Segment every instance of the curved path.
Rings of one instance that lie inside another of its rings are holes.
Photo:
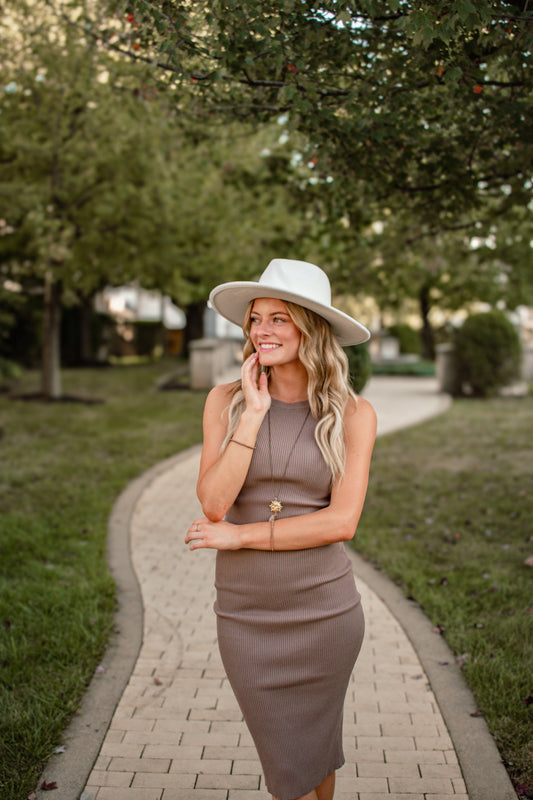
[[[88,692],[82,710],[67,733],[65,754],[53,758],[43,777],[57,782],[56,800],[107,800],[268,800],[257,755],[222,668],[216,642],[213,577],[214,551],[190,552],[182,542],[189,520],[200,513],[194,487],[201,450],[198,446],[160,464],[131,484],[118,500],[110,521],[110,560],[119,588],[118,634]],[[419,609],[382,575],[350,551],[365,609],[367,633],[346,700],[344,728],[346,763],[339,773],[335,800],[512,800],[516,797],[484,721],[470,715],[476,707],[449,650]],[[441,412],[450,401],[436,392],[435,381],[374,378],[366,394],[378,409],[380,435]],[[135,575],[130,570],[130,553]]]

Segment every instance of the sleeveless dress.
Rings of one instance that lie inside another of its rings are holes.
[[[215,585],[217,592],[215,605],[219,646],[224,667],[258,752],[268,789],[278,800],[293,800],[311,791],[344,763],[342,743],[342,719],[345,694],[363,638],[364,619],[351,565],[342,542],[294,551],[263,551],[248,549],[217,552]],[[276,493],[284,507],[277,519],[310,513],[330,504],[329,472],[314,438],[315,421],[310,414],[293,452],[281,487],[279,482],[292,447],[309,408],[307,401],[286,403],[273,399],[270,411],[274,489],[271,481],[267,417],[261,426],[246,480],[226,519],[235,524],[269,521],[269,502]]]

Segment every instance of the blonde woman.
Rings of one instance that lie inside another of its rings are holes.
[[[185,538],[191,549],[216,548],[216,607],[219,648],[225,668],[260,757],[268,790],[276,800],[333,800],[335,772],[344,762],[342,743],[342,713],[347,686],[363,639],[364,619],[351,565],[343,544],[354,536],[364,502],[376,429],[375,411],[365,399],[356,397],[349,386],[347,360],[341,345],[357,344],[369,339],[367,328],[331,305],[330,283],[324,271],[311,263],[277,258],[270,263],[258,282],[232,282],[216,287],[210,294],[211,305],[224,317],[243,326],[246,342],[240,382],[215,387],[208,395],[204,415],[204,441],[197,490],[204,516],[192,522]]]

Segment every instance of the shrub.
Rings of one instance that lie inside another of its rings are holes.
[[[521,347],[519,337],[513,325],[501,311],[491,311],[472,315],[454,335],[455,355],[459,392],[479,397],[484,397],[496,394],[498,390],[515,380],[520,375]]]
[[[367,346],[363,344],[344,348],[348,358],[350,377],[352,387],[356,393],[360,393],[370,378],[372,373],[372,369],[370,355]]]
[[[399,343],[400,354],[412,354],[421,355],[421,341],[419,332],[407,324],[399,323],[388,327],[388,331],[389,335],[397,339]]]

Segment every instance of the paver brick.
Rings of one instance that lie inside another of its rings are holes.
[[[198,788],[215,789],[219,788],[228,789],[249,789],[253,790],[259,788],[260,780],[259,775],[228,775],[202,774],[198,776],[196,785]]]
[[[115,757],[140,758],[143,750],[143,744],[125,743],[123,742],[119,743],[113,742],[106,739],[101,748],[101,754]]]
[[[418,750],[391,750],[385,752],[385,760],[388,764],[396,762],[403,763],[430,764],[446,764],[445,751],[435,750],[426,750],[422,751]]]
[[[451,779],[439,778],[420,778],[416,781],[411,779],[391,777],[389,781],[391,792],[395,792],[399,794],[404,793],[418,789],[422,793],[429,794],[433,794],[437,793],[453,795],[454,791]]]
[[[109,769],[113,771],[144,772],[158,772],[163,773],[168,772],[170,765],[170,759],[130,758],[112,758],[110,764]]]
[[[198,775],[203,773],[212,774],[229,774],[233,771],[232,766],[234,762],[230,760],[212,759],[187,759],[177,758],[172,760],[170,769],[170,773],[184,771],[193,772]]]
[[[161,789],[172,788],[178,788],[193,789],[195,785],[197,777],[195,773],[194,774],[187,771],[185,772],[175,773],[171,774],[167,773],[155,773],[139,772],[135,774],[132,785],[135,788],[157,788]]]
[[[224,745],[230,747],[239,745],[239,734],[231,734],[200,732],[193,732],[191,733],[185,733],[182,738],[181,743],[184,745],[190,745],[201,744],[207,747],[210,746]]]
[[[417,764],[394,763],[378,763],[362,762],[357,765],[358,777],[364,777],[368,778],[375,777],[401,777],[419,779],[420,775],[419,769]]]
[[[176,734],[195,733],[209,732],[210,728],[210,721],[174,719],[173,717],[166,717],[161,719],[156,720],[153,729],[154,734],[161,732],[172,732]]]
[[[175,789],[170,788],[163,790],[162,800],[227,800],[228,793],[226,790],[204,789],[200,789],[196,788],[192,790]]]
[[[409,793],[405,794],[387,794],[385,799],[381,793],[378,794],[374,793],[361,792],[359,795],[359,800],[425,800],[424,795],[422,794]],[[353,797],[345,800],[355,800]],[[335,800],[339,800],[341,799],[336,797]],[[430,800],[434,800],[433,796]]]
[[[244,760],[257,760],[257,753],[255,747],[217,746],[206,746],[203,752],[203,758],[210,759],[229,759],[233,760],[237,759]]]
[[[161,800],[162,793],[162,789],[138,788],[132,788],[102,787],[97,792],[95,800]]]
[[[248,759],[250,760],[236,760],[232,762],[231,772],[235,775],[241,774],[246,775],[262,775],[262,767],[259,760]],[[217,761],[212,763],[218,763]]]
[[[100,787],[106,786],[113,787],[129,787],[135,773],[121,772],[114,772],[93,770],[90,775],[87,783],[87,787],[95,786]]]

